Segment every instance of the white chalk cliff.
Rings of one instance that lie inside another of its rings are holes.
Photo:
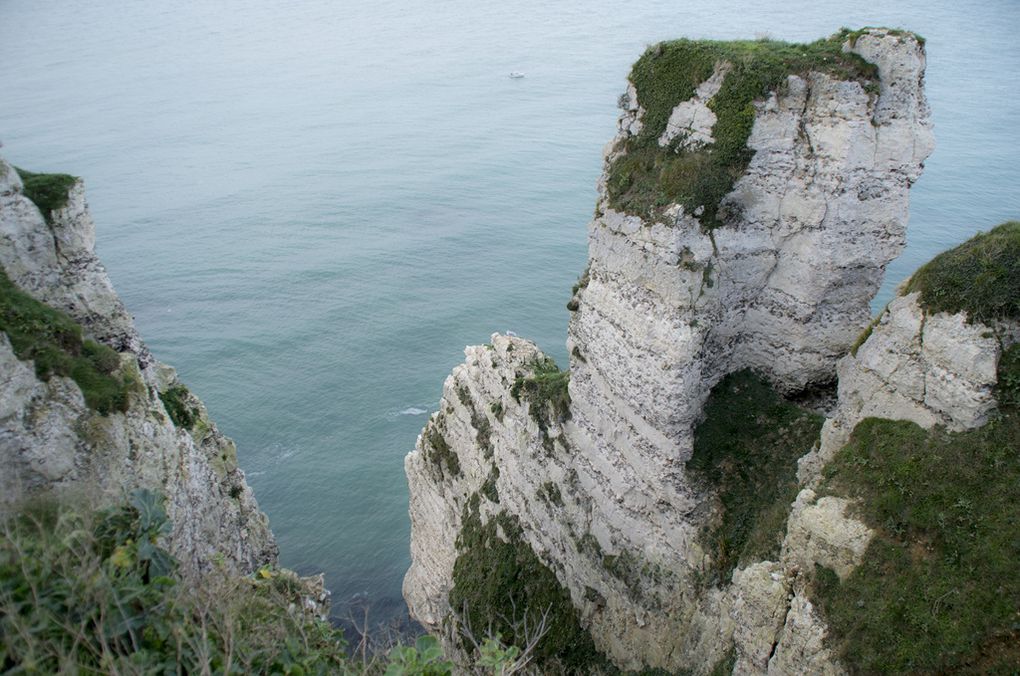
[[[608,145],[595,218],[589,225],[589,263],[570,306],[569,413],[531,410],[532,402],[510,390],[544,358],[534,343],[493,334],[490,345],[466,348],[466,359],[446,380],[440,405],[404,462],[410,489],[412,563],[403,590],[414,617],[438,633],[455,613],[449,603],[465,506],[492,481],[499,500],[480,500],[482,521],[501,513],[517,517],[524,541],[563,585],[596,647],[620,668],[704,672],[732,663],[734,673],[839,673],[843,670],[822,642],[826,629],[798,577],[817,561],[843,576],[859,563],[871,536],[867,526],[853,518],[844,499],[814,494],[820,471],[861,419],[872,414],[961,429],[980,424],[995,404],[991,391],[1002,345],[959,316],[924,317],[914,293],[892,302],[855,356],[848,351],[870,320],[869,307],[888,264],[904,247],[910,189],[934,145],[924,87],[924,46],[911,34],[869,28],[842,47],[878,67],[878,90],[816,71],[791,74],[782,86],[754,104],[754,121],[747,143],[754,157],[722,201],[723,223],[710,229],[676,203],[654,219],[615,211],[607,188],[611,167],[643,125],[645,110],[633,83],[624,98],[618,136]],[[820,443],[803,449],[799,478],[802,489],[790,509],[785,539],[778,559],[747,564],[716,584],[703,583],[714,557],[703,545],[702,533],[717,517],[712,493],[689,475],[686,466],[708,394],[725,375],[749,368],[785,395],[838,382],[838,402],[826,421]],[[722,61],[691,99],[674,107],[659,145],[710,146],[716,117],[710,103],[732,68]]]
[[[26,195],[18,172],[0,158],[0,265],[15,285],[39,301],[64,312],[82,327],[84,336],[115,349],[120,358],[117,375],[131,384],[125,409],[102,414],[88,406],[74,379],[57,375],[40,380],[32,361],[19,359],[3,330],[0,334],[0,509],[28,496],[54,491],[69,493],[98,503],[117,501],[134,488],[149,488],[163,493],[173,529],[168,538],[169,549],[181,562],[184,575],[198,575],[215,565],[243,574],[276,560],[277,550],[274,538],[237,463],[235,443],[218,432],[201,402],[182,387],[174,370],[156,360],[146,348],[94,251],[95,232],[80,179],[71,186],[65,205],[45,215]],[[192,419],[188,425],[176,425],[160,396],[175,388],[179,402]]]

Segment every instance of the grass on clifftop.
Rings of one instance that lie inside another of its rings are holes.
[[[877,80],[877,68],[857,55],[842,53],[842,46],[851,32],[846,29],[829,38],[803,45],[771,40],[725,42],[687,39],[661,43],[650,48],[635,62],[629,78],[638,92],[638,101],[645,110],[642,132],[626,141],[625,152],[610,165],[607,186],[612,208],[647,219],[661,218],[662,209],[672,203],[681,203],[688,214],[704,206],[701,223],[709,228],[723,224],[718,204],[745,171],[755,152],[746,146],[755,118],[754,104],[782,86],[789,75],[820,71],[839,79],[860,81],[870,92]],[[712,132],[715,143],[701,148],[659,147],[658,142],[676,105],[693,97],[697,86],[712,76],[716,63],[723,61],[733,64],[718,93],[707,103],[718,118]]]
[[[15,168],[21,179],[24,187],[23,194],[35,203],[48,223],[52,223],[52,211],[66,207],[69,192],[78,178],[66,174],[32,173],[19,168]]]
[[[927,431],[910,422],[868,419],[858,424],[848,444],[826,469],[826,488],[834,493],[860,499],[860,515],[878,533],[865,554],[864,561],[842,584],[831,570],[818,568],[816,595],[830,628],[829,642],[843,661],[857,673],[1017,673],[1020,668],[1020,412],[1020,347],[1014,346],[1000,362],[998,397],[1003,405],[999,416],[981,428],[954,434],[938,428]]]
[[[705,407],[705,419],[695,430],[694,453],[686,465],[692,477],[706,483],[717,492],[723,506],[722,523],[705,535],[707,549],[714,557],[716,572],[720,581],[727,583],[736,565],[777,555],[785,533],[786,520],[797,491],[796,460],[811,449],[818,437],[823,417],[804,410],[780,397],[765,380],[748,370],[727,375],[713,390]]]
[[[66,314],[36,300],[16,287],[4,271],[0,268],[0,330],[6,333],[18,358],[23,360],[32,359],[39,379],[47,380],[53,375],[71,377],[81,389],[87,405],[102,414],[126,410],[131,383],[118,373],[120,361],[117,353],[107,346],[83,339],[81,327]]]
[[[1011,221],[1002,224],[986,233],[981,233],[955,248],[940,254],[917,270],[903,289],[904,294],[919,291],[921,305],[930,312],[966,312],[970,320],[986,323],[1001,319],[1020,319],[1020,221]]]

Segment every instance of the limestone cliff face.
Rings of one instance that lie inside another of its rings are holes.
[[[277,549],[266,519],[238,467],[234,443],[217,431],[201,402],[182,387],[173,369],[157,361],[146,348],[94,251],[95,232],[80,179],[70,189],[65,205],[46,215],[24,194],[22,181],[12,167],[0,159],[0,264],[12,282],[37,300],[66,313],[82,327],[84,335],[114,349],[120,356],[119,376],[132,383],[125,410],[101,414],[88,406],[76,381],[68,377],[38,378],[32,362],[18,359],[7,336],[0,331],[0,503],[7,504],[31,494],[53,490],[85,494],[94,500],[116,499],[135,487],[155,488],[167,496],[167,511],[174,527],[169,539],[170,551],[182,561],[185,575],[196,575],[218,562],[239,573],[276,561]],[[163,400],[171,391],[187,422],[175,424]]]
[[[886,266],[904,247],[909,190],[934,146],[923,85],[924,47],[911,35],[871,28],[843,46],[877,67],[878,89],[813,70],[789,76],[780,88],[754,103],[754,121],[747,143],[754,157],[719,205],[722,223],[709,229],[679,204],[667,205],[655,218],[614,211],[607,184],[613,166],[645,124],[641,94],[630,85],[616,138],[608,145],[595,218],[589,226],[589,264],[571,301],[569,411],[522,392],[521,382],[543,382],[543,355],[529,341],[494,335],[490,346],[466,348],[466,361],[447,379],[440,406],[404,463],[409,480],[413,562],[403,588],[414,617],[435,630],[452,614],[449,599],[465,505],[479,493],[483,520],[502,513],[517,516],[527,543],[563,585],[597,648],[622,668],[656,667],[704,673],[732,662],[735,673],[823,673],[840,671],[822,644],[825,628],[797,584],[798,571],[818,560],[842,574],[850,570],[866,548],[871,532],[849,515],[841,498],[816,496],[809,488],[836,437],[864,415],[870,391],[881,389],[915,420],[972,426],[989,410],[995,355],[954,349],[973,334],[954,334],[956,318],[940,319],[926,329],[938,336],[910,354],[912,372],[875,366],[886,327],[908,321],[890,313],[856,354],[843,358],[869,320],[869,302],[878,289]],[[827,438],[802,465],[803,490],[792,507],[781,558],[743,566],[717,584],[705,584],[715,553],[705,549],[702,534],[719,517],[712,490],[691,478],[685,466],[692,454],[694,431],[712,387],[728,374],[751,368],[787,395],[835,381],[839,358],[840,405],[825,427]],[[722,60],[692,98],[673,108],[659,145],[711,145],[716,116],[711,103],[733,66]]]

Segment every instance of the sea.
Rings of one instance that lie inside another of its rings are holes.
[[[680,37],[811,41],[845,27],[880,25],[910,29],[927,38],[927,85],[938,146],[912,192],[908,248],[889,268],[876,310],[911,271],[937,253],[1020,213],[1020,3],[1015,0],[747,1],[714,0],[548,1],[178,0],[172,3],[102,0],[0,0],[0,155],[25,169],[83,176],[98,235],[97,249],[147,343],[203,399],[221,430],[237,441],[239,460],[279,542],[282,564],[305,574],[324,571],[338,617],[368,608],[371,622],[398,622],[406,613],[400,584],[410,561],[404,458],[439,399],[444,378],[463,359],[462,348],[508,330],[532,339],[563,365],[570,290],[586,261],[586,225],[592,214],[603,146],[612,136],[629,66],[650,43]]]

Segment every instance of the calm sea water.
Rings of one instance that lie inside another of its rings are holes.
[[[351,597],[367,599],[380,621],[403,612],[399,583],[409,562],[407,496],[402,464],[464,345],[486,342],[491,332],[513,329],[564,362],[568,291],[586,261],[585,225],[592,211],[602,146],[614,134],[615,104],[630,64],[649,42],[678,37],[815,39],[844,26],[905,26],[928,37],[928,92],[934,111],[938,147],[913,193],[908,252],[893,265],[877,306],[915,266],[976,231],[1020,215],[1016,151],[1020,144],[1020,5],[1013,0],[855,3],[820,0],[782,2],[483,2],[459,0],[438,3],[245,0],[150,2],[4,0],[0,4],[0,152],[21,167],[83,175],[98,228],[98,250],[149,345],[203,398],[223,431],[237,440],[241,462],[279,540],[282,562],[302,572],[325,571],[340,615]]]

